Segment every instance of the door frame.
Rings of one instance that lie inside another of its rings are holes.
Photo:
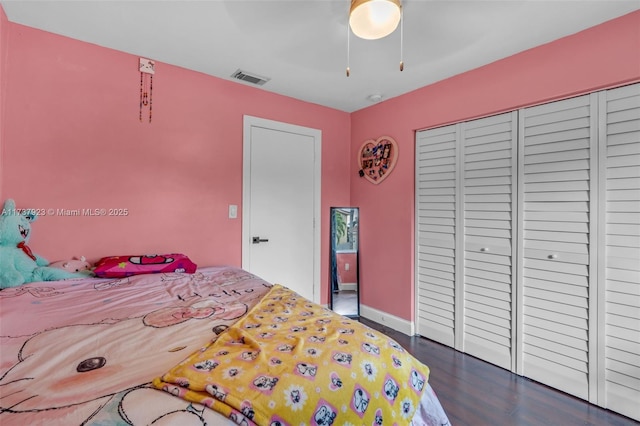
[[[252,116],[243,115],[243,194],[242,217],[242,269],[248,269],[250,262],[250,243],[251,236],[250,221],[251,203],[250,194],[251,172],[251,127],[258,127],[278,131],[305,135],[313,138],[314,144],[314,211],[313,274],[312,281],[314,302],[319,303],[321,299],[321,281],[320,277],[321,249],[321,156],[322,134],[321,130],[271,120]]]

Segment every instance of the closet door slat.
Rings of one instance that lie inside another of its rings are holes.
[[[591,175],[592,138],[595,138],[592,101],[590,95],[523,109],[520,117],[522,130],[520,147],[523,151],[520,165],[524,200],[519,204],[523,210],[523,251],[520,255],[522,266],[522,374],[533,379],[585,399],[589,399],[589,283],[590,251]],[[555,289],[560,286],[569,286],[561,293]]]
[[[512,324],[513,308],[512,286],[513,280],[512,244],[513,236],[513,200],[517,187],[514,181],[515,152],[517,139],[517,113],[513,112],[466,122],[461,125],[463,210],[464,218],[464,280],[463,347],[465,352],[507,369],[512,370],[513,350]],[[482,219],[476,219],[487,212],[491,212]]]
[[[457,178],[456,156],[457,148],[457,136],[456,125],[419,132],[416,137],[416,236],[417,241],[416,266],[417,270],[416,281],[417,292],[416,315],[416,322],[418,334],[450,346],[454,346],[455,319],[455,262],[456,202],[455,193]]]
[[[604,127],[599,134],[606,140],[601,140],[600,155],[601,174],[606,177],[601,184],[601,205],[605,205],[604,247],[605,269],[600,273],[604,280],[604,298],[601,331],[604,335],[604,402],[604,406],[633,418],[640,420],[640,222],[640,83],[631,86],[605,91],[600,94]]]

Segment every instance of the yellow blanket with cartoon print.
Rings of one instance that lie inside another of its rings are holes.
[[[360,323],[334,313],[279,285],[275,285],[249,313],[223,333],[215,342],[192,355],[161,377],[154,380],[154,386],[190,401],[200,403],[217,411],[239,424],[276,425],[344,425],[409,424],[426,386],[430,370],[388,337]]]

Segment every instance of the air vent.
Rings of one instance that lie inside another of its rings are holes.
[[[238,70],[230,76],[235,79],[241,80],[249,83],[259,85],[263,85],[271,79],[262,77],[255,74],[251,74],[241,70]]]

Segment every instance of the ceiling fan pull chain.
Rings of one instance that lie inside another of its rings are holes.
[[[347,61],[346,76],[349,77],[350,75],[350,34],[351,30],[350,29],[348,21],[347,24]]]
[[[400,64],[399,68],[401,72],[402,72],[404,68],[403,55],[403,33],[404,23],[403,6],[401,6],[400,9],[401,16],[400,17]]]

